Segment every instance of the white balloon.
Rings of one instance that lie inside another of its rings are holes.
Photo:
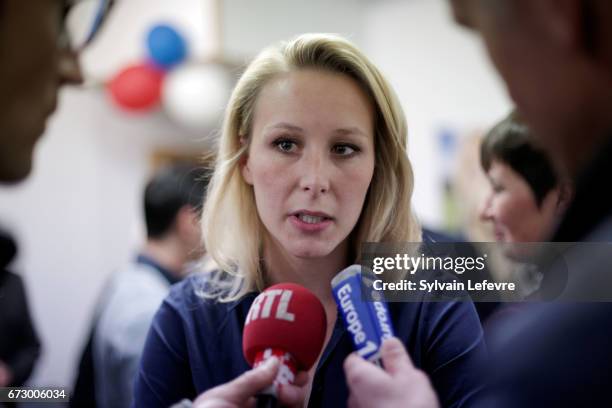
[[[229,96],[230,90],[229,76],[222,67],[214,65],[188,64],[178,67],[169,73],[164,81],[162,92],[162,104],[169,117],[180,124],[198,130],[203,130],[218,125]]]

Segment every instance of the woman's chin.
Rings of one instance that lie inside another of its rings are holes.
[[[292,248],[289,252],[297,258],[304,259],[309,259],[322,258],[328,256],[332,251],[332,249],[319,245],[311,245],[307,246],[303,246]]]

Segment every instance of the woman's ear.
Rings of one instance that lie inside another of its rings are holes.
[[[249,164],[249,160],[248,149],[245,149],[245,152],[240,159],[240,168],[244,181],[248,184],[252,185],[253,183],[252,178],[252,174],[250,170]],[[248,143],[245,137],[241,136],[240,138],[240,142],[243,147]]]
[[[573,200],[574,194],[574,183],[568,178],[560,180],[558,187],[559,193],[557,205],[557,213],[560,214],[566,213],[565,212]]]

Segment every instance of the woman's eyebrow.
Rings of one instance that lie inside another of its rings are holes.
[[[341,136],[348,135],[355,135],[367,138],[369,137],[369,135],[358,127],[348,127],[346,128],[339,128],[334,131],[334,133]]]
[[[269,125],[264,128],[265,131],[276,129],[281,129],[293,131],[297,132],[301,132],[305,131],[300,127],[286,122],[280,122],[273,125]]]
[[[333,134],[341,136],[350,135],[355,135],[367,138],[369,137],[367,133],[357,127],[341,127],[343,128],[338,128],[333,131]],[[266,126],[263,131],[268,131],[278,129],[287,130],[300,133],[304,133],[304,129],[300,127],[287,122],[280,122],[275,124]]]

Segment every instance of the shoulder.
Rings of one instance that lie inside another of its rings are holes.
[[[222,302],[216,299],[204,297],[207,283],[207,276],[193,275],[174,285],[154,317],[150,335],[151,343],[163,344],[163,348],[170,350],[183,361],[187,361],[191,371],[205,373],[195,384],[197,389],[202,390],[229,380],[245,370],[245,363],[241,353],[242,331],[248,310],[254,298],[252,293],[232,302]]]
[[[154,290],[167,292],[170,285],[160,272],[151,266],[135,262],[126,265],[114,274],[111,279],[111,284],[116,286],[129,287],[131,291],[138,290]]]
[[[18,275],[12,272],[7,269],[0,269],[0,287],[15,288],[19,290],[23,290],[23,282],[22,278]]]
[[[482,330],[480,322],[473,303],[468,299],[462,300],[444,301],[430,300],[426,297],[415,301],[399,302],[390,304],[390,310],[395,324],[402,330],[407,330],[419,326],[418,334],[427,338],[440,331],[457,333],[457,330],[481,336]]]
[[[133,264],[125,266],[114,274],[112,276],[103,292],[100,302],[101,314],[104,315],[110,313],[115,321],[124,320],[139,319],[144,314],[152,316],[168,293],[170,285],[153,269],[145,265]]]
[[[491,371],[503,367],[502,371],[496,371],[502,382],[497,384],[502,390],[494,389],[504,400],[513,401],[515,406],[519,406],[525,400],[537,401],[539,406],[608,406],[611,398],[609,391],[609,368],[612,363],[612,354],[609,347],[609,340],[612,333],[612,304],[607,302],[595,302],[593,303],[558,303],[527,305],[525,311],[513,321],[514,326],[506,331],[511,333],[503,342],[495,347],[492,354]],[[506,387],[506,384],[516,384],[521,383],[531,385],[517,394],[515,388]]]
[[[222,307],[223,303],[219,302],[217,298],[207,296],[209,286],[210,286],[209,274],[205,273],[198,273],[189,276],[172,286],[168,295],[163,303],[176,310],[187,310],[200,309],[213,310]]]
[[[247,295],[238,300],[227,302],[220,301],[218,296],[214,297],[210,295],[215,292],[216,288],[211,282],[211,275],[207,273],[198,273],[190,276],[172,286],[170,292],[163,302],[159,313],[171,313],[177,318],[182,320],[187,327],[193,326],[204,327],[219,331],[228,320],[240,319],[250,305],[253,296]]]
[[[136,406],[167,406],[182,398],[193,398],[198,393],[228,381],[245,371],[248,367],[242,355],[242,329],[247,310],[252,301],[252,297],[246,296],[235,302],[222,302],[208,296],[209,275],[194,274],[173,286],[159,308],[153,320],[145,345],[136,387],[137,402]],[[155,399],[155,404],[146,402]],[[155,385],[155,390],[151,389],[151,384]]]
[[[586,241],[597,242],[608,242],[612,241],[612,214],[611,214],[596,226],[591,233],[587,236]]]
[[[6,270],[0,273],[0,320],[5,319],[5,321],[12,320],[10,321],[20,322],[27,313],[26,291],[25,290],[22,279],[20,276]]]

